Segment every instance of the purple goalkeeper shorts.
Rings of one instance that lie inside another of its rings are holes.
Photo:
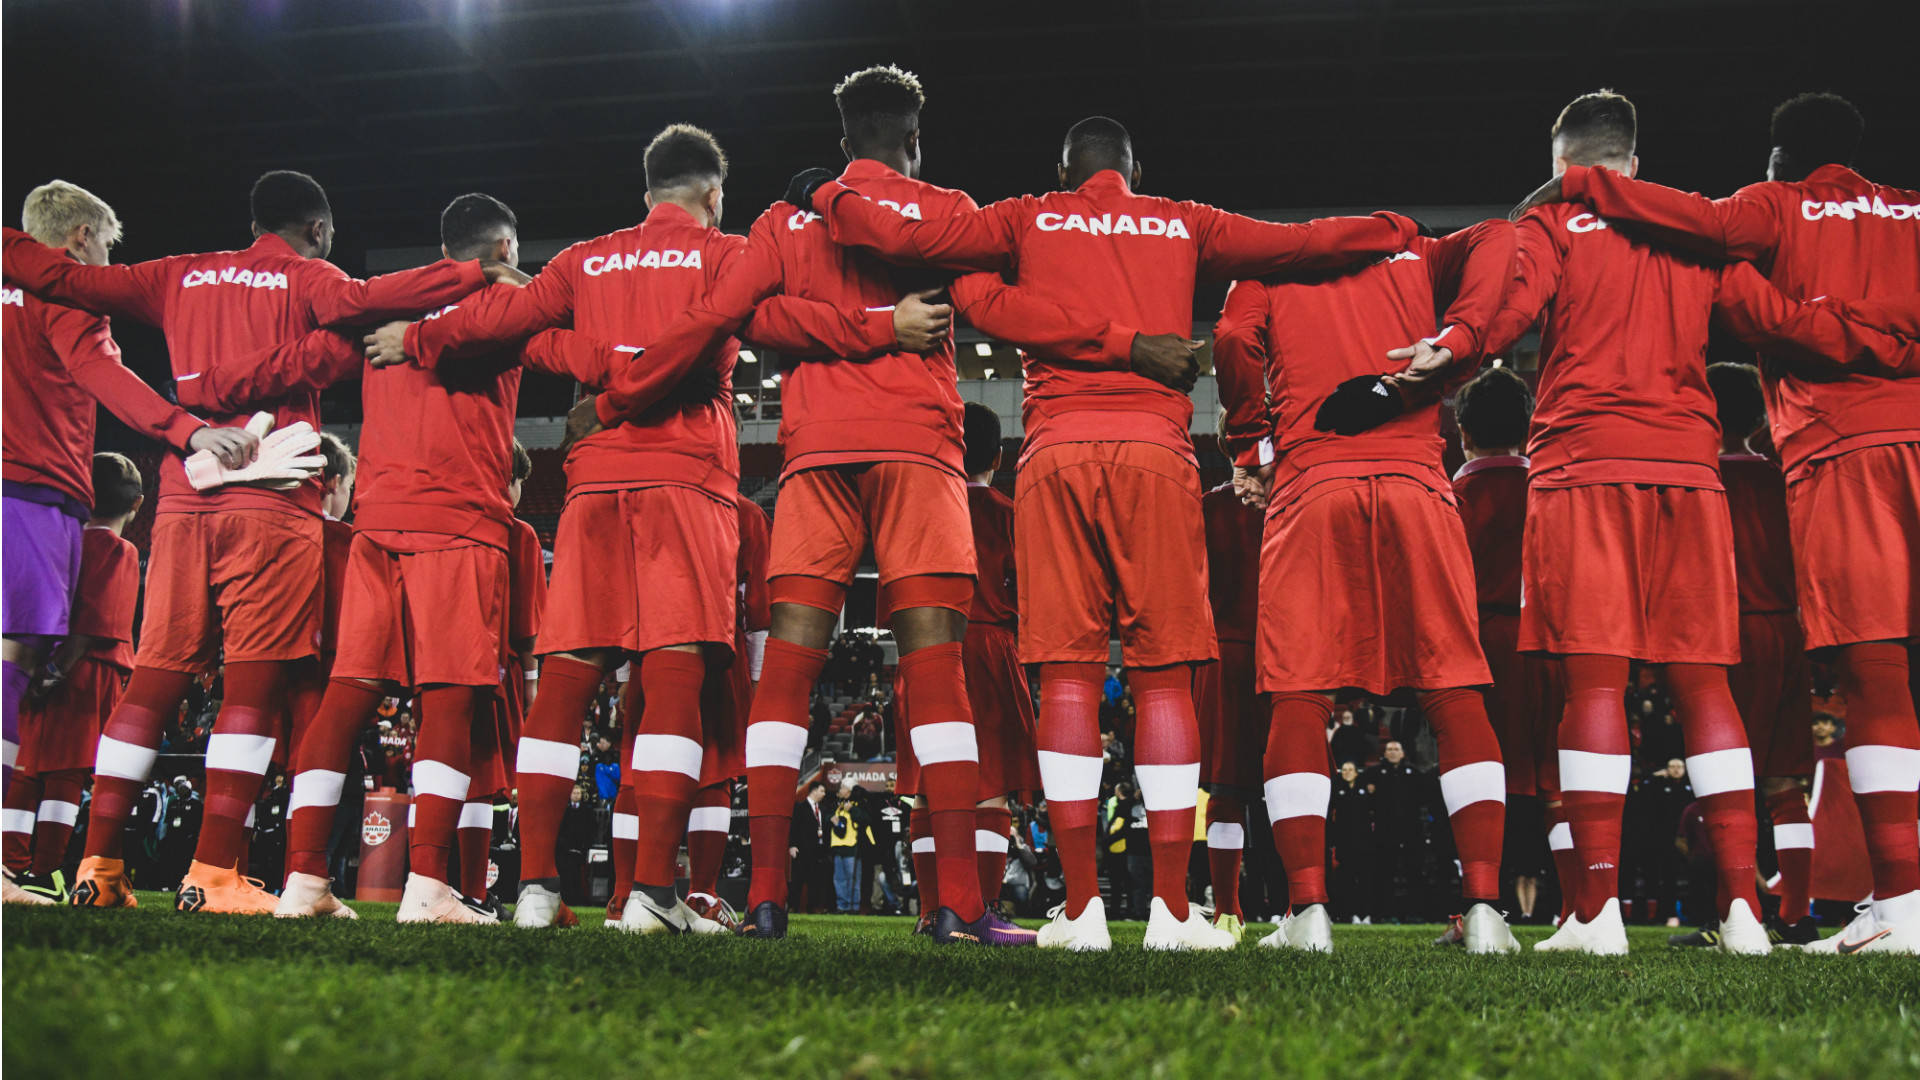
[[[8,483],[0,502],[0,530],[4,530],[4,544],[0,546],[0,631],[7,637],[35,636],[54,639],[66,636],[81,559],[83,519],[73,516],[78,504],[65,494],[40,485]]]

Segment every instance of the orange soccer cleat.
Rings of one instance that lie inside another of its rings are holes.
[[[84,858],[79,866],[69,903],[74,905],[107,908],[134,908],[138,905],[125,869],[123,860],[94,856]]]
[[[279,900],[264,889],[264,882],[240,875],[236,869],[216,867],[194,860],[177,892],[175,906],[177,911],[250,915],[273,915]]]

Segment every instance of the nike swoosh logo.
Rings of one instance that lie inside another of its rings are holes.
[[[1837,947],[1838,954],[1850,955],[1858,952],[1879,939],[1889,934],[1891,930],[1882,930],[1866,939],[1856,943],[1842,942]]]

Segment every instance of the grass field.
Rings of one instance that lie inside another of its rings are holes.
[[[0,1062],[8,1076],[65,1075],[136,1077],[592,1077],[1376,1076],[1895,1077],[1920,1075],[1920,959],[1888,957],[1746,959],[1668,949],[1661,931],[1635,932],[1633,956],[1622,961],[1540,955],[1476,958],[1428,947],[1433,927],[1340,927],[1332,957],[1279,954],[1247,944],[1232,954],[1168,956],[1140,952],[1141,924],[1116,924],[1111,955],[936,949],[899,919],[797,918],[787,942],[629,937],[600,928],[597,915],[576,931],[519,932],[509,928],[397,928],[390,905],[362,904],[359,923],[291,924],[270,919],[175,915],[157,893],[135,912],[6,908],[3,919],[4,1047]]]

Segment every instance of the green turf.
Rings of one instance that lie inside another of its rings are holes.
[[[394,926],[389,905],[361,905],[362,921],[294,924],[262,918],[176,915],[155,895],[138,912],[6,908],[3,918],[4,1046],[0,1062],[8,1076],[226,1077],[603,1077],[1180,1076],[1636,1077],[1895,1077],[1920,1075],[1920,959],[1786,955],[1753,960],[1666,948],[1662,932],[1636,931],[1628,960],[1539,955],[1476,958],[1428,947],[1433,928],[1340,927],[1332,957],[1279,954],[1247,944],[1231,955],[1148,955],[1139,950],[1140,924],[1116,924],[1111,955],[942,948],[908,936],[906,920],[796,917],[789,941],[625,937],[597,925],[566,931]]]

